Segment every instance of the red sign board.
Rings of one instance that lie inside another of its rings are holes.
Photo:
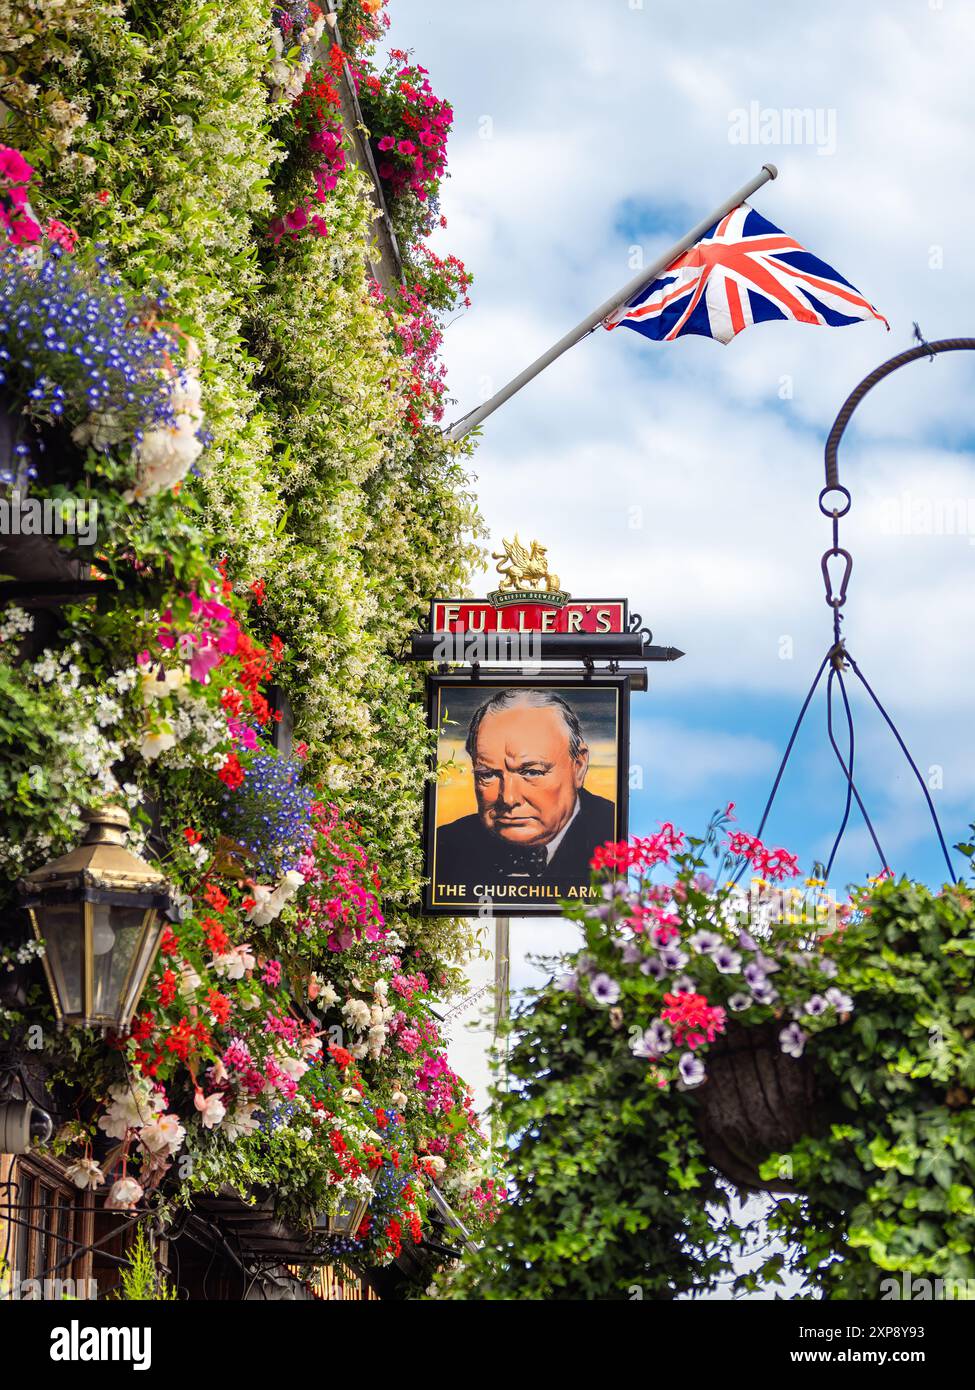
[[[505,594],[503,603],[495,604],[487,600],[434,600],[431,611],[431,631],[435,633],[454,632],[484,633],[501,632],[581,633],[623,633],[627,631],[627,601],[618,599],[569,600],[559,604],[548,604],[533,596],[529,601],[520,601],[515,594]]]

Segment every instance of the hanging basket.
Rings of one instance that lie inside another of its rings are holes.
[[[824,1130],[828,1123],[828,1097],[822,1094],[816,1078],[812,1059],[806,1054],[797,1059],[782,1052],[778,1039],[779,1022],[747,1027],[731,1022],[726,1034],[707,1050],[707,1080],[696,1093],[698,1103],[697,1128],[711,1163],[739,1188],[785,1194],[797,1192],[787,1171],[770,1181],[761,1177],[758,1168],[774,1153],[787,1153],[801,1138]]]

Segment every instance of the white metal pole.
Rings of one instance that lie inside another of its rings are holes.
[[[488,400],[448,428],[446,438],[456,441],[465,436],[545,369],[652,281],[680,254],[695,244],[710,228],[767,182],[776,178],[778,172],[774,164],[764,164],[760,173],[727,199],[625,286],[591,313],[580,323]]]
[[[507,1020],[509,1011],[510,941],[510,917],[495,917],[495,1036]]]

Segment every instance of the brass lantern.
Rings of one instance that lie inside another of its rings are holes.
[[[67,854],[25,876],[18,886],[36,938],[44,944],[43,962],[59,1025],[92,1026],[121,1033],[126,1032],[157,952],[170,900],[168,886],[163,874],[125,848],[129,814],[119,806],[107,806],[81,814],[88,827],[83,843]]]

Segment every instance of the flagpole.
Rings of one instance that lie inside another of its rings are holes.
[[[615,294],[591,313],[580,323],[488,400],[449,427],[444,435],[451,441],[460,440],[608,317],[654,280],[676,257],[696,243],[709,229],[766,183],[776,178],[778,172],[774,164],[764,164],[760,172],[712,212]]]

